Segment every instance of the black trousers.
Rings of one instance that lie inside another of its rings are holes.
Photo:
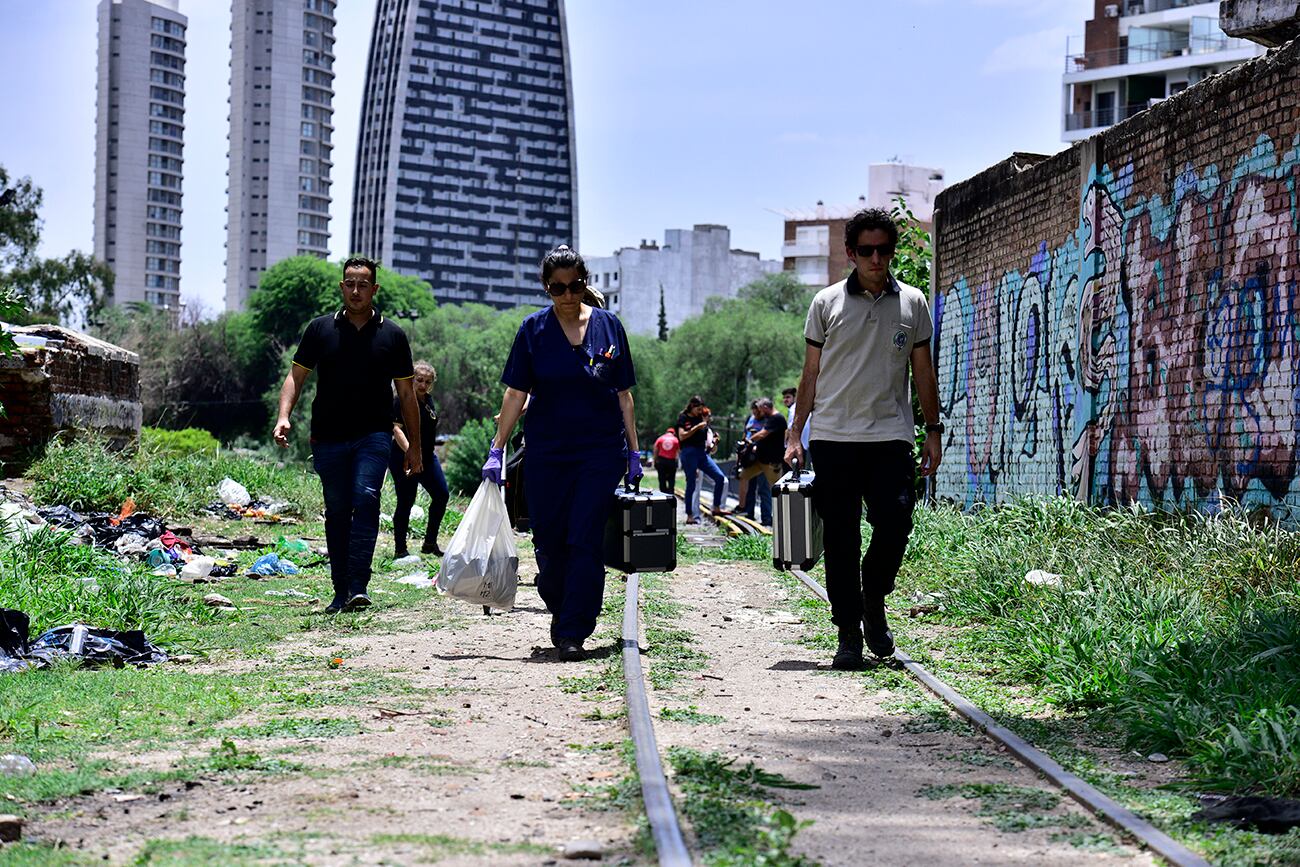
[[[416,501],[421,486],[430,494],[430,504],[427,514],[426,530],[423,545],[425,549],[436,547],[438,532],[449,502],[449,491],[441,465],[436,455],[431,455],[421,474],[417,476],[406,476],[404,470],[404,454],[394,441],[390,451],[390,470],[394,483],[397,501],[394,509],[393,524],[395,551],[404,551],[407,547],[407,538],[411,511]]]
[[[676,474],[678,469],[678,461],[655,456],[654,465],[658,475],[659,491],[668,494],[673,494]]]
[[[817,466],[812,503],[823,522],[826,582],[835,625],[849,628],[861,622],[865,604],[877,605],[893,590],[912,527],[912,514],[915,503],[915,468],[912,443],[904,441],[848,443],[814,440],[809,444]],[[866,555],[862,554],[861,521],[864,502],[872,532]]]

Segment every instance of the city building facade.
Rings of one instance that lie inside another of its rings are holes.
[[[905,201],[919,227],[928,233],[932,228],[935,198],[944,189],[945,179],[943,169],[909,165],[894,161],[869,165],[868,171],[868,193],[852,205],[827,205],[820,201],[812,208],[799,208],[776,211],[784,220],[782,256],[784,270],[793,272],[800,282],[811,287],[824,287],[842,280],[852,267],[844,246],[844,232],[848,219],[861,208],[872,207],[892,211],[900,197]]]
[[[1095,0],[1094,19],[1086,22],[1081,51],[1075,38],[1068,47],[1062,84],[1062,139],[1068,143],[1085,139],[1214,74],[1222,72],[1266,51],[1260,44],[1227,35],[1220,27],[1220,3],[1188,0]]]
[[[98,7],[98,64],[96,122],[96,165],[93,248],[95,257],[108,264],[116,275],[112,303],[145,302],[160,308],[179,310],[180,286],[186,34],[188,19],[179,12],[178,0],[101,0]]]
[[[334,78],[334,0],[232,0],[230,118],[226,261],[226,308],[243,309],[267,267],[293,255],[329,256]]]
[[[388,268],[427,280],[439,301],[478,301],[501,307],[537,302],[539,263],[545,253],[562,242],[577,248],[577,187],[571,84],[563,0],[378,0],[363,97],[352,208],[351,250],[375,256]]]
[[[764,276],[781,271],[781,263],[774,260],[763,260],[758,253],[730,248],[730,228],[721,225],[699,224],[691,230],[671,229],[665,231],[663,246],[643,239],[639,246],[622,248],[610,256],[586,258],[590,284],[605,296],[607,308],[618,315],[628,332],[649,335],[658,334],[661,305],[670,329],[703,312],[707,300],[713,297],[734,298],[742,287]],[[532,303],[536,303],[538,290],[534,290]]]

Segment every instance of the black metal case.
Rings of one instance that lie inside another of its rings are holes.
[[[604,561],[606,566],[628,573],[637,572],[666,572],[674,570],[676,565],[676,498],[671,495],[649,490],[641,491],[620,486],[615,495],[616,501],[605,527],[604,546]]]
[[[812,492],[816,474],[812,472],[801,472],[796,469],[782,477],[773,487],[773,561],[775,567],[782,570],[797,569],[804,571],[811,569],[823,555],[823,529],[822,522],[813,505]]]

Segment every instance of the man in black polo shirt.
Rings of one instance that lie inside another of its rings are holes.
[[[372,301],[378,289],[376,262],[357,257],[346,260],[340,289],[344,306],[339,311],[312,320],[307,326],[281,390],[278,420],[273,433],[276,443],[286,448],[291,414],[308,375],[315,369],[319,376],[312,406],[311,435],[314,468],[320,477],[324,493],[326,537],[334,592],[327,614],[370,606],[367,590],[378,532],[380,497],[389,454],[392,425],[392,388],[395,383],[410,446],[405,454],[405,473],[418,475],[422,470],[419,416],[412,383],[414,373],[411,350],[402,329],[375,310]]]

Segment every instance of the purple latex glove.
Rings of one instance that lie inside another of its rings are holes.
[[[628,455],[628,461],[627,484],[635,486],[644,475],[640,460],[640,452],[629,450]]]
[[[490,481],[499,486],[503,485],[504,481],[502,472],[503,460],[503,448],[491,447],[489,453],[489,458],[483,466],[481,476],[483,480]]]

